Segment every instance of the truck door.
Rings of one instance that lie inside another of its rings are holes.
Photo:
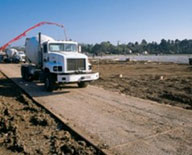
[[[48,60],[49,62],[48,57],[48,52],[47,43],[44,43],[43,46],[43,63],[47,62]]]

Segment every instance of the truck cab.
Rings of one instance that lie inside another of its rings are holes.
[[[43,50],[43,66],[44,70],[45,68],[49,69],[52,73],[64,73],[68,74],[73,73],[84,73],[91,72],[91,65],[88,61],[88,57],[85,55],[80,53],[78,44],[76,43],[78,42],[66,41],[61,41],[57,42],[49,42],[43,43],[42,52]]]

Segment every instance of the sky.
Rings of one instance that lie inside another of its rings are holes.
[[[150,42],[154,41],[159,42],[162,38],[167,39],[192,39],[192,0],[0,0],[0,46],[1,46],[30,27],[42,21],[47,21],[59,23],[64,25],[66,30],[67,36],[73,40],[83,43],[89,43],[93,44],[102,42],[103,41],[109,41],[115,44],[119,41],[121,43],[135,42],[136,41],[141,42],[142,38]],[[51,25],[45,25],[30,31],[27,35],[27,37],[34,36],[41,32],[58,40],[64,40],[64,33],[62,29]],[[12,44],[14,46],[23,45],[26,39],[24,38]]]

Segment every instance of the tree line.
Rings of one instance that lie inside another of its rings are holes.
[[[130,42],[126,44],[120,44],[114,45],[108,41],[102,42],[98,44],[98,43],[94,45],[92,44],[82,44],[82,52],[88,53],[94,55],[113,54],[140,54],[144,53],[153,54],[192,54],[192,40],[185,39],[183,40],[177,40],[179,39],[173,40],[168,40],[162,39],[160,43],[154,42],[149,42],[149,43],[144,39],[139,43],[140,42],[136,42],[134,43]]]

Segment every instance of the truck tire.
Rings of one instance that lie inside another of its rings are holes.
[[[50,92],[51,92],[55,89],[56,85],[56,81],[54,75],[50,73],[46,73],[45,77],[44,86],[45,84],[45,89]]]
[[[88,82],[79,82],[78,85],[79,88],[86,88],[88,86]]]
[[[16,60],[15,58],[14,63],[19,63],[20,62],[17,58]]]
[[[21,72],[22,78],[26,81],[31,81],[29,82],[33,81],[33,77],[30,73],[29,75],[29,68],[25,66],[21,66]]]
[[[25,74],[26,70],[26,67],[22,66],[21,67],[21,75],[23,80],[26,80],[26,75],[25,77],[26,72]]]
[[[5,63],[10,63],[11,62],[10,59],[6,58],[4,60]]]
[[[26,81],[30,81],[29,82],[33,81],[33,76],[27,72],[26,73],[25,77],[26,75]]]

